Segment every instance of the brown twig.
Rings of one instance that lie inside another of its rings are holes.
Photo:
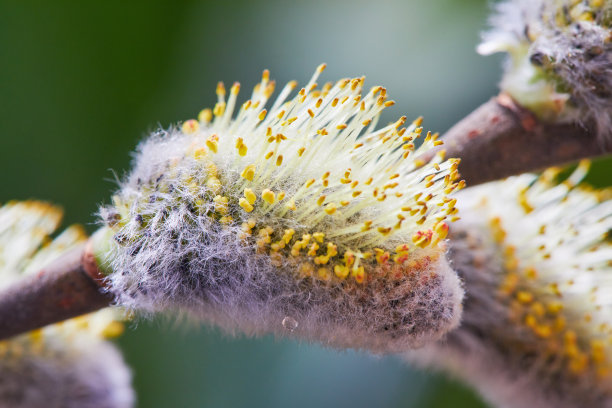
[[[468,187],[522,173],[540,170],[548,167],[561,165],[585,158],[590,158],[610,153],[590,129],[574,124],[555,124],[541,122],[528,110],[520,106],[508,95],[501,94],[482,105],[451,128],[442,138],[445,144],[438,148],[446,150],[446,157],[456,157],[461,159],[459,170]]]
[[[22,280],[2,291],[0,295],[0,340],[22,333],[100,309],[109,305],[113,299],[110,295],[101,291],[100,286],[91,276],[91,258],[87,246],[81,246],[65,254],[37,273]],[[85,266],[88,262],[89,274],[86,270]]]

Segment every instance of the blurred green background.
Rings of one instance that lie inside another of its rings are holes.
[[[97,205],[107,201],[115,185],[115,172],[119,177],[129,168],[130,152],[148,131],[194,117],[201,108],[214,105],[216,81],[241,81],[245,95],[267,67],[281,84],[293,78],[305,83],[319,62],[329,63],[322,81],[366,74],[367,86],[383,84],[397,103],[382,121],[424,115],[426,128],[442,132],[496,92],[500,57],[479,57],[474,50],[489,11],[485,0],[380,1],[318,0],[299,2],[268,0],[263,1],[171,2],[30,2],[0,1],[0,160],[2,164],[0,200],[38,198],[63,205],[66,223],[82,222],[93,232]],[[140,407],[482,407],[482,402],[468,390],[453,381],[411,368],[397,360],[352,352],[340,352],[286,340],[228,338],[209,328],[179,329],[163,322],[138,322],[119,341],[132,368]],[[610,162],[598,164],[592,177],[601,183],[609,180]]]

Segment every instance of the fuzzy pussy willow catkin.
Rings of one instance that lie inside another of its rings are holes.
[[[126,408],[133,407],[134,395],[131,385],[131,374],[120,354],[113,345],[103,339],[119,335],[122,327],[115,310],[108,309],[40,329],[0,342],[0,406],[15,408]],[[41,268],[62,254],[83,242],[86,238],[81,228],[76,226],[68,228],[54,239],[49,238],[57,227],[62,215],[61,210],[45,203],[30,201],[9,203],[0,208],[0,288],[9,285],[26,274],[37,273]]]
[[[610,293],[612,273],[612,192],[577,185],[589,166],[584,161],[568,179],[558,182],[558,170],[549,170],[541,176],[525,175],[469,189],[459,194],[463,218],[453,231],[451,253],[454,267],[464,280],[466,295],[462,323],[448,338],[411,357],[448,370],[475,386],[495,407],[612,407],[612,298]]]
[[[478,49],[480,53],[507,52],[509,57],[500,87],[524,106],[532,110],[544,119],[568,122],[579,122],[589,125],[594,124],[600,138],[610,143],[612,130],[612,0],[505,0],[496,5],[496,11],[491,20],[491,30],[484,35],[484,40]]]
[[[458,323],[462,293],[456,274],[449,268],[444,255],[448,223],[457,217],[456,200],[447,196],[464,185],[458,179],[456,159],[445,160],[441,153],[427,164],[415,158],[438,144],[437,135],[423,135],[420,118],[404,128],[406,117],[376,130],[380,112],[392,104],[382,86],[362,92],[364,78],[345,79],[317,88],[316,80],[325,67],[320,66],[310,81],[288,100],[297,83],[289,82],[269,107],[265,107],[276,86],[267,72],[233,118],[240,85],[234,84],[227,95],[222,83],[217,87],[218,103],[176,129],[157,132],[139,145],[133,169],[113,198],[113,205],[100,210],[113,244],[100,257],[111,289],[120,303],[133,309],[155,311],[170,309],[187,311],[228,330],[252,334],[275,333],[319,341],[333,346],[365,348],[375,351],[396,351],[438,338]]]

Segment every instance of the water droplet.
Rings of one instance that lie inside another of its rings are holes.
[[[298,326],[298,322],[293,318],[289,316],[285,316],[282,322],[283,327],[291,332],[293,332]]]

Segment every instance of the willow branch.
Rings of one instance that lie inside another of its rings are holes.
[[[438,149],[445,149],[447,157],[457,157],[461,159],[459,169],[468,186],[503,178],[517,174],[563,164],[581,159],[599,156],[611,152],[597,141],[596,135],[587,128],[569,124],[551,124],[538,121],[532,113],[516,104],[509,96],[502,94],[485,103],[455,125],[443,137],[445,144]],[[112,297],[101,290],[102,284],[96,264],[89,247],[85,246],[68,253],[40,271],[37,275],[27,278],[0,292],[0,340],[57,322],[106,307],[112,302]]]
[[[113,299],[109,294],[102,292],[99,284],[96,280],[97,267],[92,270],[92,259],[86,246],[82,246],[65,254],[41,270],[37,274],[27,277],[0,292],[0,340],[54,323],[94,311],[108,306]]]
[[[461,159],[459,170],[463,179],[470,186],[522,173],[541,170],[548,167],[562,165],[582,159],[600,156],[611,152],[610,147],[606,148],[590,129],[574,124],[555,124],[541,122],[528,110],[518,105],[508,95],[502,94],[485,103],[456,124],[442,137],[444,144],[439,149],[446,149],[446,157],[456,157]]]

